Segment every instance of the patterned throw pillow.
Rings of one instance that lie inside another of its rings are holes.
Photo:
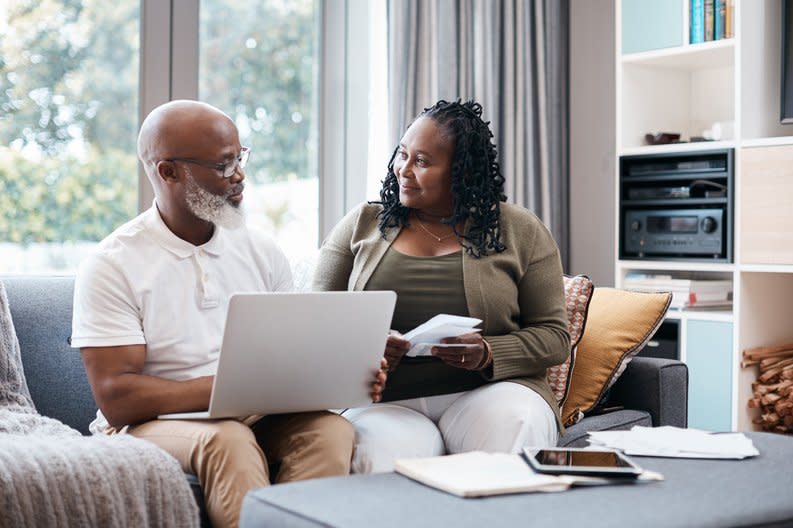
[[[571,277],[564,276],[564,284],[568,325],[568,330],[570,334],[570,355],[565,362],[547,369],[547,379],[560,407],[562,407],[567,397],[570,381],[570,373],[573,369],[577,346],[584,332],[587,318],[587,314],[594,286],[591,280],[586,275],[579,275]]]
[[[562,410],[562,422],[568,426],[576,423],[587,413],[594,409],[605,393],[624,371],[630,361],[649,341],[663,321],[671,300],[671,292],[649,293],[610,288],[597,288],[594,292],[588,313],[586,331],[580,341],[575,361],[575,367],[570,377],[570,389]]]

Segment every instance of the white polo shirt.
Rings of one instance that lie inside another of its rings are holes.
[[[270,238],[246,227],[227,229],[217,226],[212,238],[202,246],[195,246],[175,236],[163,222],[156,205],[120,227],[100,243],[95,253],[80,265],[75,284],[73,322],[71,343],[74,348],[146,344],[146,357],[142,373],[174,380],[183,380],[215,373],[229,298],[235,292],[266,291],[288,291],[292,289],[292,276],[287,258]],[[101,432],[108,425],[99,411],[96,420],[91,426],[91,432]]]

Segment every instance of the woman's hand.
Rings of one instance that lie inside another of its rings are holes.
[[[463,346],[441,347],[433,347],[431,351],[432,355],[438,357],[448,365],[469,370],[481,370],[489,366],[492,361],[492,353],[487,343],[479,333],[472,332],[455,337],[442,338],[441,343],[448,344],[465,345]]]
[[[375,374],[375,380],[372,385],[371,397],[373,402],[376,403],[380,401],[382,397],[382,393],[385,387],[387,379],[387,375],[386,372],[388,368],[388,364],[385,358],[381,358],[380,367]]]
[[[389,335],[387,339],[384,357],[387,361],[387,371],[393,371],[399,363],[404,355],[410,350],[410,342],[402,338],[400,333],[392,331]]]

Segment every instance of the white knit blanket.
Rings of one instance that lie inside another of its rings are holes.
[[[54,527],[58,526],[103,527],[178,527],[199,526],[198,511],[191,490],[177,461],[167,453],[151,443],[126,435],[83,437],[79,432],[56,420],[39,415],[34,407],[24,378],[18,344],[10,316],[5,289],[0,281],[0,527]]]

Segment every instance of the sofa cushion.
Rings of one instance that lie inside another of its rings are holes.
[[[593,410],[604,395],[622,373],[633,356],[641,350],[661,324],[671,301],[671,293],[648,293],[609,288],[596,288],[593,294],[588,313],[586,329],[579,344],[571,377],[569,394],[562,411],[563,422],[568,426],[577,423],[584,414]]]
[[[570,373],[573,369],[577,346],[584,332],[588,310],[594,286],[591,280],[586,275],[564,276],[564,283],[568,329],[570,336],[570,354],[565,362],[547,369],[547,379],[560,407],[562,407],[568,394],[570,382]]]

